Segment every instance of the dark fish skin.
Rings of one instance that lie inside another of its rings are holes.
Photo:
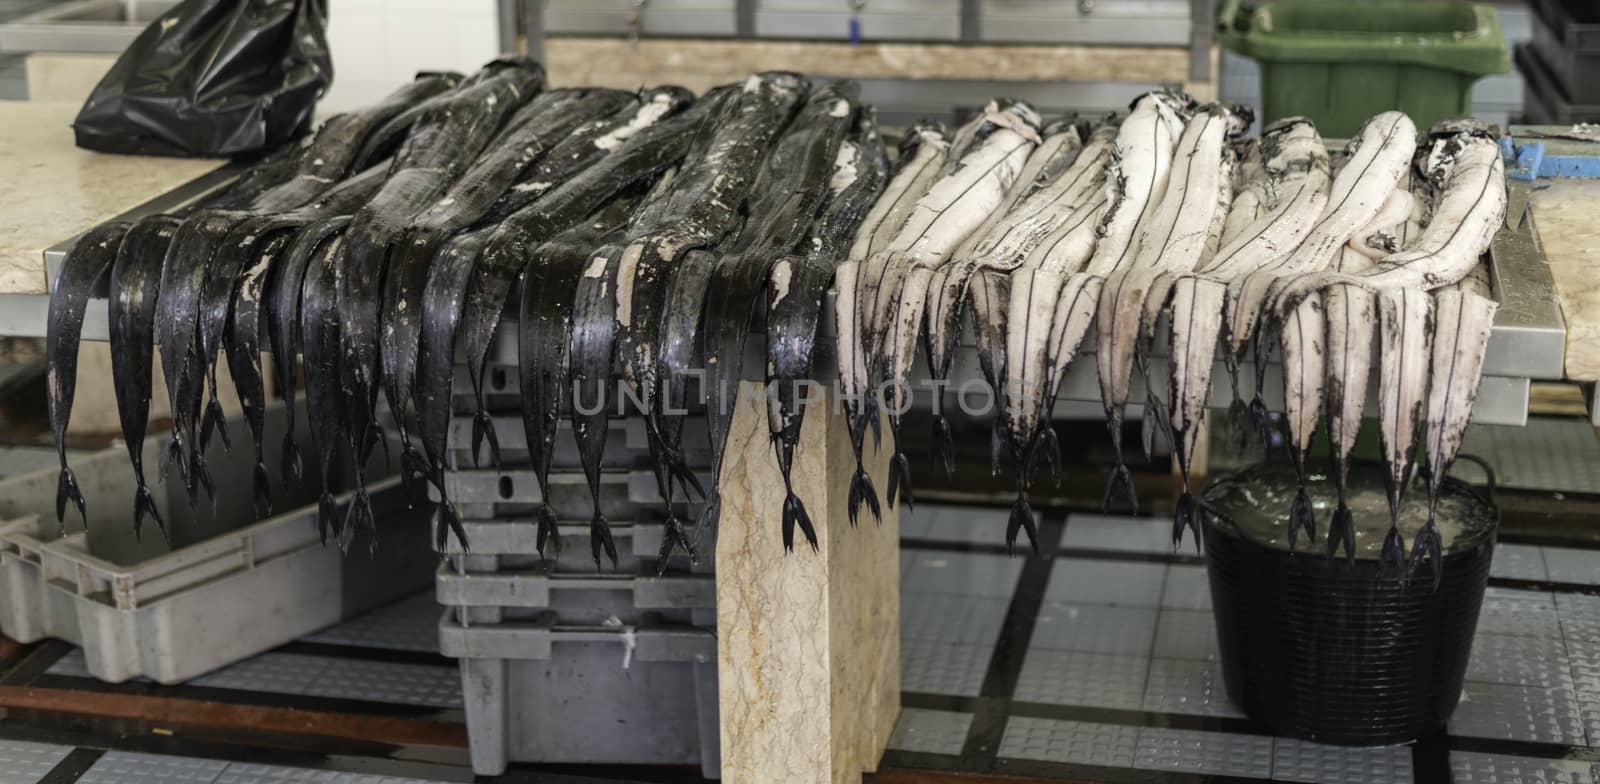
[[[460,324],[469,375],[477,403],[473,431],[473,454],[476,461],[484,435],[490,436],[491,464],[499,464],[498,450],[485,408],[482,385],[488,351],[516,276],[532,250],[557,234],[575,226],[626,190],[648,185],[650,180],[678,161],[687,150],[687,137],[638,134],[639,144],[628,142],[611,155],[592,138],[572,137],[581,152],[569,152],[567,143],[556,148],[537,168],[548,173],[549,181],[558,185],[541,198],[505,219],[493,234],[472,272]],[[688,99],[688,93],[680,88],[661,88],[651,91],[648,103],[667,111],[677,111]]]
[[[345,402],[349,444],[354,455],[357,489],[348,513],[356,524],[367,526],[373,517],[369,497],[365,491],[365,465],[375,445],[386,444],[374,413],[379,392],[380,321],[384,278],[391,250],[416,215],[428,207],[467,170],[514,111],[537,92],[543,81],[543,68],[523,60],[503,67],[492,63],[494,73],[478,83],[449,93],[453,98],[437,106],[414,126],[395,158],[389,181],[352,220],[342,252],[345,258],[338,281],[338,308],[341,318],[340,381]]]
[[[662,375],[659,409],[645,421],[658,489],[664,501],[667,515],[661,548],[658,557],[658,566],[663,573],[673,552],[681,547],[693,561],[697,560],[697,553],[674,509],[674,482],[681,486],[686,497],[693,493],[705,498],[705,490],[681,457],[681,432],[688,401],[688,373],[668,372]],[[665,367],[687,369],[695,364],[699,352],[700,326],[710,279],[719,259],[711,250],[693,250],[683,256],[672,279],[668,297],[673,306],[667,309],[662,330],[661,361]]]
[[[421,326],[421,299],[429,268],[441,245],[454,233],[480,220],[520,174],[545,156],[566,135],[595,114],[622,103],[617,94],[633,102],[632,94],[606,90],[592,99],[586,91],[560,90],[538,95],[509,120],[508,127],[493,143],[493,148],[467,171],[443,198],[421,214],[394,249],[385,279],[381,315],[380,353],[384,390],[401,441],[403,473],[409,498],[414,501],[414,480],[430,475],[427,463],[410,439],[406,416],[411,398]]]
[[[356,168],[365,168],[382,159],[395,154],[398,148],[406,143],[415,126],[420,124],[437,109],[457,99],[459,94],[500,76],[507,70],[527,71],[536,75],[537,81],[536,90],[543,85],[545,75],[543,66],[529,58],[498,58],[462,79],[458,74],[448,73],[442,76],[459,79],[453,89],[442,92],[405,110],[371,133],[356,157]]]
[[[299,254],[282,252],[266,283],[269,300],[267,334],[282,393],[286,402],[286,426],[280,460],[281,477],[299,483],[303,477],[303,463],[294,435],[295,423],[296,369],[300,352],[300,302],[307,264],[311,254],[308,250]],[[339,222],[333,230],[325,221],[330,217],[347,216],[367,200],[387,177],[388,165],[380,163],[330,189],[313,204],[285,215],[281,228],[293,230],[297,237],[302,231],[325,239],[330,231],[342,231],[345,225]]]
[[[202,285],[210,262],[230,231],[247,216],[244,212],[207,210],[196,213],[185,220],[174,237],[163,266],[159,297],[164,315],[158,322],[158,337],[173,420],[173,434],[164,458],[163,476],[171,462],[177,462],[192,504],[196,499],[197,483],[212,494],[212,485],[205,463],[203,451],[198,448],[201,406],[204,390],[204,365],[199,343],[199,327]]]
[[[617,200],[591,219],[539,247],[519,275],[517,335],[520,391],[523,424],[529,452],[543,494],[538,523],[537,546],[542,557],[547,545],[559,553],[560,543],[556,518],[549,504],[548,478],[556,434],[564,402],[564,387],[569,371],[570,345],[574,294],[589,258],[589,250],[606,235],[622,228],[643,191]],[[603,521],[591,527],[591,542],[597,569],[602,548],[615,559],[615,546]]]
[[[369,107],[330,118],[301,151],[297,165],[298,173],[288,181],[260,194],[251,204],[252,210],[263,213],[274,213],[303,205],[356,170],[355,162],[367,138],[397,116],[454,86],[460,78],[451,74],[430,74],[421,76]]]
[[[709,284],[703,332],[703,352],[708,394],[707,417],[714,461],[719,471],[736,407],[735,402],[744,374],[744,346],[775,262],[783,255],[793,253],[811,236],[823,206],[831,194],[829,186],[841,145],[855,122],[857,86],[852,82],[833,82],[812,92],[789,128],[777,141],[750,194],[749,219],[732,250],[721,259]],[[714,488],[702,521],[714,526],[718,512],[718,494]]]
[[[320,538],[326,543],[329,531],[334,531],[342,550],[347,550],[354,533],[338,515],[333,491],[339,481],[343,407],[338,386],[339,337],[340,322],[337,303],[337,275],[344,238],[341,233],[350,224],[350,217],[338,217],[315,225],[302,232],[288,252],[286,266],[305,269],[299,313],[304,355],[307,417],[322,490],[317,517]]]
[[[618,277],[619,349],[627,379],[651,412],[661,365],[655,355],[668,287],[675,263],[689,250],[712,247],[732,234],[740,224],[739,212],[759,174],[773,141],[787,126],[810,86],[802,76],[786,72],[768,72],[752,76],[738,91],[727,96],[702,153],[684,164],[660,207],[662,216],[673,216],[670,225],[644,236],[637,236],[623,255]]]
[[[623,249],[621,242],[600,246],[591,254],[576,287],[569,351],[569,382],[573,397],[571,420],[580,458],[595,510],[600,510],[601,462],[607,440],[611,382],[616,329],[614,293]]]
[[[58,522],[65,531],[66,504],[70,499],[87,525],[85,501],[66,459],[65,435],[75,395],[78,353],[83,322],[89,300],[114,263],[123,240],[130,230],[130,223],[119,221],[103,224],[91,230],[75,243],[58,271],[50,300],[47,325],[46,352],[48,362],[47,401],[61,468],[59,477],[56,507]]]
[[[261,339],[264,312],[262,305],[269,275],[277,265],[278,258],[295,237],[290,232],[276,232],[259,247],[257,262],[244,271],[234,301],[226,355],[230,372],[238,392],[242,410],[251,433],[255,457],[253,487],[257,517],[264,518],[271,514],[270,481],[265,463],[264,440],[264,417],[266,402],[261,356]]]
[[[173,216],[159,215],[143,219],[135,224],[123,241],[111,273],[108,312],[113,381],[123,436],[135,477],[134,532],[138,539],[146,513],[153,517],[165,540],[168,533],[147,483],[142,462],[152,389],[156,308],[162,262],[181,221]]]
[[[838,189],[830,182],[833,197],[818,219],[806,257],[789,262],[785,296],[780,296],[776,278],[769,285],[767,322],[769,369],[768,384],[777,383],[777,394],[769,400],[770,427],[787,487],[793,453],[799,441],[806,401],[797,394],[803,379],[810,379],[825,288],[848,253],[852,239],[888,181],[888,166],[873,110],[861,106],[849,147],[839,155],[849,155],[847,168],[855,177]],[[865,504],[880,519],[876,495],[862,463],[862,428],[850,426],[856,471],[851,480],[848,514],[854,525],[860,505]],[[810,521],[798,496],[792,504],[786,499],[784,512],[786,541],[792,544],[792,524]],[[847,419],[859,413],[847,408]],[[834,177],[840,176],[841,170],[836,166]]]
[[[491,227],[459,235],[444,246],[429,272],[422,304],[422,339],[419,350],[415,397],[418,433],[432,472],[432,480],[440,494],[436,545],[442,551],[448,532],[453,532],[465,550],[468,546],[458,513],[448,496],[444,482],[444,471],[451,403],[450,397],[456,339],[468,282],[479,255],[495,229]]]
[[[620,313],[615,295],[626,241],[604,244],[592,253],[585,274],[579,281],[575,297],[570,355],[570,382],[574,398],[572,422],[580,457],[596,508],[600,502],[600,463],[608,436],[607,419],[612,408],[611,376]],[[645,132],[651,134],[682,135],[686,141],[684,160],[695,160],[703,155],[712,129],[726,102],[739,88],[724,84],[707,91],[688,110]],[[685,206],[671,202],[677,174],[669,172],[661,178],[632,217],[626,233],[630,237],[641,236],[670,225]]]

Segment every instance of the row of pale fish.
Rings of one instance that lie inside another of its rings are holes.
[[[1307,450],[1324,409],[1329,423],[1339,496],[1326,551],[1354,553],[1352,521],[1344,500],[1347,464],[1363,413],[1375,327],[1380,333],[1380,413],[1392,514],[1414,473],[1416,444],[1426,422],[1430,509],[1460,444],[1477,386],[1495,309],[1481,257],[1502,219],[1506,203],[1502,164],[1491,130],[1468,120],[1439,124],[1423,140],[1407,116],[1392,111],[1371,118],[1338,156],[1332,156],[1308,119],[1287,117],[1248,139],[1249,112],[1160,90],[1134,100],[1129,113],[1090,124],[1066,121],[1044,126],[1026,103],[998,100],[950,137],[936,124],[911,128],[890,184],[862,227],[835,280],[839,370],[850,422],[858,466],[850,497],[852,518],[863,503],[876,513],[877,497],[859,459],[864,433],[887,407],[891,429],[897,429],[919,334],[935,380],[947,376],[966,306],[970,304],[981,367],[1003,408],[995,423],[994,461],[1007,446],[1017,471],[1018,496],[1006,534],[1010,546],[1021,531],[1036,536],[1026,496],[1030,472],[1041,462],[1060,463],[1048,412],[1092,324],[1102,400],[1117,459],[1105,501],[1122,485],[1137,504],[1122,454],[1121,425],[1135,366],[1147,379],[1158,317],[1171,306],[1171,380],[1166,401],[1146,382],[1145,447],[1154,432],[1170,437],[1184,482],[1174,521],[1174,541],[1201,526],[1187,476],[1209,403],[1214,354],[1220,342],[1235,393],[1229,422],[1269,427],[1262,387],[1274,334],[1283,359],[1288,437],[1302,485],[1290,512],[1289,545],[1317,527],[1304,490]],[[1439,561],[1439,538],[1431,517],[1410,552],[1411,564]],[[907,461],[897,453],[888,475],[888,502],[909,498]],[[1255,348],[1255,400],[1246,408],[1238,376],[1251,348]],[[934,449],[949,468],[948,427],[935,410]],[[1392,524],[1382,558],[1397,563],[1406,557],[1400,532]]]

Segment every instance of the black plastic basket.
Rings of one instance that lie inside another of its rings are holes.
[[[1257,541],[1230,524],[1227,509],[1207,505],[1206,552],[1223,672],[1230,699],[1250,716],[1280,733],[1325,743],[1352,745],[1383,745],[1410,741],[1442,729],[1459,699],[1488,576],[1498,519],[1493,502],[1462,482],[1447,480],[1446,493],[1467,493],[1491,511],[1495,525],[1445,540],[1442,579],[1436,590],[1425,566],[1408,582],[1365,552],[1353,562],[1323,556],[1321,542],[1309,550],[1304,540],[1295,554],[1273,541]],[[1258,465],[1229,481],[1249,480],[1251,474],[1272,481],[1283,481],[1287,468]],[[1363,537],[1382,536],[1389,523],[1385,512],[1380,520],[1356,518]],[[1373,467],[1352,470],[1352,487],[1382,487]],[[1313,503],[1328,499],[1330,488],[1313,488]],[[1423,502],[1424,490],[1418,485],[1410,501]],[[1326,523],[1327,505],[1317,516]]]

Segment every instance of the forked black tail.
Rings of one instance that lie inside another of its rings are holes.
[[[1186,488],[1180,495],[1176,504],[1173,529],[1173,540],[1174,548],[1180,545],[1186,529],[1192,532],[1197,553],[1201,551],[1203,542],[1203,535],[1200,516],[1201,512],[1192,494]]]
[[[1038,533],[1033,513],[1026,499],[1023,489],[1019,487],[1018,496],[1011,511],[1006,531],[1006,542],[1008,554],[1014,554],[1017,537],[1019,532],[1026,532],[1033,554],[1039,555]]]
[[[903,453],[897,452],[890,461],[888,472],[887,503],[891,510],[896,508],[898,502],[903,500],[909,512],[914,509],[914,500],[911,487],[909,461]]]
[[[1304,529],[1310,541],[1314,544],[1316,533],[1315,517],[1302,479],[1297,489],[1296,495],[1291,505],[1289,527],[1287,537],[1289,548],[1292,552],[1295,547],[1299,532]]]
[[[1355,557],[1354,548],[1354,528],[1353,515],[1343,500],[1340,500],[1331,518],[1329,532],[1326,544],[1326,552],[1330,558],[1336,556],[1342,544],[1348,561],[1353,563]]]
[[[402,483],[405,490],[408,508],[414,508],[419,497],[425,496],[426,479],[433,474],[431,466],[423,453],[409,442],[402,445],[401,466]],[[423,490],[421,496],[417,492],[419,484]]]
[[[340,549],[347,553],[357,533],[363,531],[367,532],[369,544],[369,553],[375,556],[377,545],[377,533],[370,495],[364,485],[360,485],[354,494],[346,512],[343,530],[340,537]]]
[[[1102,503],[1103,510],[1109,511],[1111,507],[1111,502],[1119,486],[1122,487],[1131,508],[1132,514],[1137,514],[1138,508],[1138,502],[1131,475],[1127,466],[1119,462],[1113,468],[1104,493]]]
[[[222,406],[213,389],[203,415],[201,432],[199,440],[200,452],[208,449],[213,432],[219,436],[225,452],[231,453],[231,438]]]
[[[170,538],[153,496],[147,485],[141,481],[137,487],[134,509],[134,532],[137,540],[140,535],[146,513],[155,521],[164,541],[170,544]]]
[[[59,476],[56,509],[58,522],[64,532],[67,501],[70,500],[78,511],[86,527],[87,526],[86,511],[86,505],[74,473],[63,463]]]
[[[684,526],[684,520],[669,510],[664,526],[662,543],[658,553],[658,574],[665,574],[671,555],[680,547],[690,558],[691,563],[698,563],[698,557]]]
[[[280,465],[280,476],[287,481],[292,479],[297,485],[303,481],[303,460],[297,444],[291,432],[284,435],[281,452]]]
[[[329,531],[337,532],[343,523],[337,516],[337,504],[332,494],[326,490],[319,496],[317,521],[320,541],[325,546],[327,542]]]
[[[1403,536],[1397,526],[1392,523],[1384,541],[1380,557],[1380,566],[1385,567],[1391,567],[1398,571],[1404,567],[1406,556],[1406,550]]]
[[[263,519],[270,516],[272,507],[271,500],[270,481],[267,467],[263,461],[258,460],[254,466],[254,476],[253,487],[256,516]]]
[[[1442,544],[1439,532],[1433,520],[1430,521],[1418,532],[1413,542],[1406,575],[1407,580],[1411,579],[1424,561],[1428,562],[1432,578],[1432,589],[1437,591],[1442,577]]]
[[[870,477],[865,470],[859,458],[856,469],[852,477],[849,492],[849,505],[848,509],[849,519],[852,526],[857,524],[860,507],[864,504],[871,513],[876,521],[881,524],[881,511],[877,494]]]
[[[811,520],[800,498],[790,488],[787,492],[783,508],[782,529],[785,552],[792,552],[794,528],[797,524],[815,553],[820,548],[816,533]]]
[[[482,444],[486,439],[489,445],[489,463],[492,468],[500,465],[500,449],[492,418],[486,411],[480,409],[474,415],[472,425],[472,456],[475,467],[482,467],[479,456],[482,451]]]
[[[540,506],[537,523],[536,544],[540,557],[545,558],[548,547],[551,557],[559,557],[561,546],[557,518],[553,510],[545,501]]]
[[[1223,428],[1227,443],[1233,446],[1236,451],[1242,452],[1248,448],[1253,429],[1258,429],[1253,425],[1251,407],[1240,398],[1235,396],[1223,417]]]
[[[592,556],[598,572],[601,568],[601,554],[603,550],[615,570],[617,564],[618,555],[607,520],[599,509],[596,509],[590,526]]]
[[[470,551],[468,540],[458,511],[452,502],[441,494],[441,499],[438,505],[438,522],[435,533],[436,549],[440,552],[445,551],[448,536],[454,534],[464,553]]]

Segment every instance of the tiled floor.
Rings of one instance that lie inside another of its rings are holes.
[[[1224,695],[1205,567],[1171,550],[1169,521],[1072,514],[1059,541],[1064,555],[1053,559],[1015,685],[998,752],[999,759],[1332,784],[1414,781],[1412,748],[1350,749],[1258,734]],[[1600,740],[1600,598],[1580,592],[1600,583],[1600,552],[1503,544],[1495,556],[1493,576],[1517,587],[1528,581],[1551,584],[1552,592],[1493,586],[1486,597],[1462,701],[1449,728],[1461,748],[1507,741],[1584,751]],[[997,511],[923,505],[905,527],[910,556],[903,560],[903,687],[914,705],[916,692],[969,697],[979,693],[994,648],[1021,566],[1008,570],[984,549],[996,545],[1005,517]],[[1448,759],[1457,782],[1600,782],[1600,764],[1455,750]],[[922,753],[958,754],[970,739],[956,728],[970,726],[970,713],[919,709],[906,711],[892,746]],[[1222,729],[1182,729],[1218,721]],[[950,543],[964,543],[971,552],[955,552]]]

